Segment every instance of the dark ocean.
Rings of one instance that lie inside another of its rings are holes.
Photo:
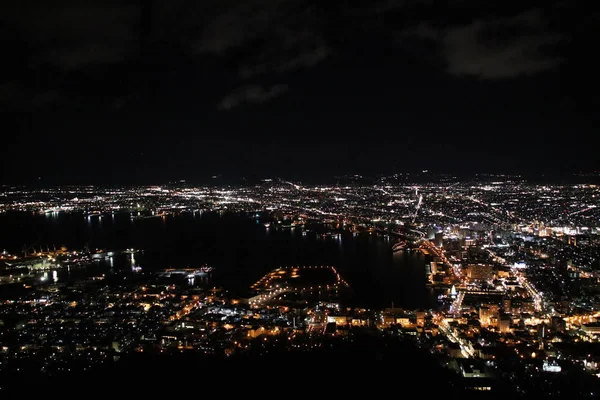
[[[39,214],[27,213],[0,213],[0,249],[19,255],[24,247],[36,250],[64,246],[71,250],[80,250],[87,246],[91,249],[123,250],[129,248],[144,249],[135,255],[120,255],[91,267],[94,273],[105,271],[109,274],[119,270],[131,269],[132,262],[146,271],[167,268],[198,267],[206,263],[216,268],[210,282],[234,292],[242,292],[269,270],[282,266],[334,265],[352,288],[351,304],[366,307],[434,308],[437,304],[433,290],[425,286],[425,264],[431,260],[417,251],[392,253],[393,239],[366,233],[355,235],[345,232],[339,237],[323,238],[313,232],[302,233],[301,228],[265,227],[263,223],[249,216],[230,213],[199,213],[159,218],[132,219],[129,213],[89,217],[79,213]],[[67,272],[61,269],[58,276],[61,280]],[[68,274],[80,274],[83,272],[72,271]]]

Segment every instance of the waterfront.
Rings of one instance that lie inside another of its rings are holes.
[[[393,239],[366,233],[355,235],[349,232],[324,238],[312,232],[303,233],[301,227],[282,229],[273,226],[268,228],[259,220],[231,213],[201,213],[197,212],[161,218],[132,219],[129,213],[118,213],[88,218],[80,213],[36,214],[26,213],[7,213],[0,215],[1,232],[0,247],[16,254],[26,245],[37,249],[41,246],[64,246],[71,250],[78,250],[88,246],[92,251],[96,248],[111,249],[137,248],[145,251],[133,255],[135,264],[145,272],[166,268],[198,267],[204,263],[216,267],[210,284],[221,285],[232,291],[243,291],[268,271],[281,266],[306,265],[335,265],[353,289],[353,303],[360,306],[377,307],[431,308],[435,306],[433,291],[425,286],[425,263],[428,258],[417,252],[391,252]],[[120,255],[96,264],[88,270],[93,274],[131,273],[131,255]],[[85,272],[73,269],[58,271],[58,279],[65,279],[70,274],[81,274]]]

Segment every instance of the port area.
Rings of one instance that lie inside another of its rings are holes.
[[[288,306],[293,307],[304,306],[323,301],[339,301],[349,290],[349,286],[333,266],[293,266],[277,268],[268,273],[251,286],[251,295],[248,299],[248,304],[255,309],[267,306]]]
[[[73,266],[87,266],[92,262],[96,262],[104,260],[109,260],[115,256],[124,254],[129,255],[133,258],[135,254],[144,251],[131,248],[120,250],[113,250],[97,249],[93,251],[89,250],[86,245],[85,249],[77,251],[70,251],[65,247],[51,250],[49,249],[29,252],[29,248],[25,248],[23,256],[19,256],[10,254],[5,251],[0,254],[0,271],[28,270],[32,271],[41,270],[50,270]]]

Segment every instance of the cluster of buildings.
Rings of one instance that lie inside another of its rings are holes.
[[[597,249],[588,244],[576,244],[573,238],[565,238],[561,229],[550,234],[518,225],[465,225],[447,225],[423,242],[421,247],[434,258],[427,269],[429,284],[439,292],[440,307],[410,318],[389,311],[383,323],[397,329],[400,334],[418,335],[421,346],[427,347],[446,365],[464,377],[467,387],[488,391],[502,384],[515,388],[518,393],[555,394],[558,389],[566,391],[569,386],[567,376],[581,380],[582,394],[592,395],[600,377],[600,299]],[[586,237],[591,243],[596,238]]]
[[[310,351],[330,339],[350,340],[358,332],[400,338],[421,347],[460,377],[465,387],[477,391],[493,391],[502,385],[520,393],[551,394],[575,378],[581,394],[591,395],[600,377],[600,210],[597,206],[600,188],[594,185],[540,185],[509,177],[463,182],[446,178],[424,183],[406,182],[406,177],[390,176],[369,183],[359,180],[332,185],[302,185],[282,180],[265,180],[257,185],[191,187],[186,185],[124,188],[68,187],[35,191],[19,188],[4,188],[0,211],[31,211],[54,215],[61,212],[81,212],[88,218],[104,218],[116,212],[128,212],[132,218],[164,218],[170,215],[203,211],[243,212],[272,229],[303,229],[311,222],[331,227],[330,232],[359,231],[411,240],[413,247],[398,251],[419,251],[428,256],[423,275],[439,300],[439,306],[426,310],[383,309],[377,310],[346,307],[344,299],[348,285],[333,266],[285,266],[264,276],[242,297],[232,297],[220,289],[203,289],[187,284],[185,277],[142,274],[138,280],[107,282],[100,276],[68,284],[50,280],[27,287],[0,300],[0,369],[21,368],[33,359],[47,372],[79,365],[90,369],[95,363],[114,362],[124,352],[172,353],[189,351],[230,356],[239,353],[261,354],[271,351]]]

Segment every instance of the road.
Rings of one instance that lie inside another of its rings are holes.
[[[455,335],[452,328],[448,324],[443,315],[439,314],[439,315],[434,316],[433,322],[436,323],[441,333],[445,335],[448,339],[451,342],[459,344],[462,354],[466,358],[474,357],[475,354],[473,349],[468,344],[465,340],[461,339]]]
[[[516,268],[512,268],[513,272],[521,286],[525,288],[532,299],[533,299],[534,303],[535,310],[539,312],[543,310],[543,299],[542,297],[533,286],[521,272]]]

